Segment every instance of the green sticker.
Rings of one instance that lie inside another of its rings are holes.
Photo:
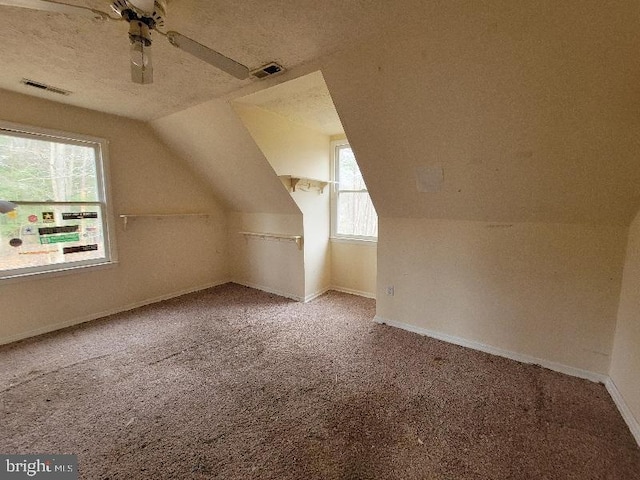
[[[74,234],[58,235],[56,236],[42,237],[40,239],[40,244],[46,244],[59,243],[79,241],[79,233]]]

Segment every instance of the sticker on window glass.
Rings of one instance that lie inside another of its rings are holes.
[[[76,232],[80,229],[78,225],[74,225],[72,226],[46,227],[40,228],[38,230],[40,235],[47,235],[63,233],[69,233]]]
[[[85,238],[92,237],[96,237],[99,233],[98,227],[91,225],[92,226],[88,226],[84,227],[82,236]]]
[[[19,238],[13,238],[9,241],[9,245],[13,247],[19,247],[22,245],[23,241]]]
[[[54,218],[54,212],[43,212],[42,214],[43,222],[46,223],[54,223],[55,219]]]
[[[82,253],[80,252],[94,251],[98,250],[98,246],[97,244],[94,244],[90,245],[77,246],[69,247],[64,247],[63,250],[63,254]]]
[[[33,214],[28,216],[28,221],[31,223],[35,223],[39,220],[38,219],[37,215]]]
[[[79,241],[79,233],[69,233],[71,234],[60,235],[54,236],[40,237],[40,243],[43,244],[64,243],[69,242]]]
[[[97,212],[75,212],[73,213],[62,213],[62,219],[65,220],[71,220],[92,219],[97,219],[98,217]]]
[[[24,226],[22,230],[22,235],[35,235],[37,232],[35,227],[33,226]]]

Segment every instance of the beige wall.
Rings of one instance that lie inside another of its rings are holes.
[[[620,301],[611,363],[610,376],[615,385],[635,420],[637,439],[640,443],[640,288],[640,214],[638,214],[630,228]]]
[[[247,239],[239,235],[238,231],[303,235],[301,211],[283,187],[274,170],[229,102],[219,98],[151,122],[152,127],[169,146],[187,160],[188,164],[204,178],[232,212],[228,231],[231,277],[235,282],[296,299],[304,299],[304,255],[293,243],[271,240]]]
[[[242,236],[239,232],[276,233],[286,235],[303,235],[303,223],[302,214],[290,215],[232,212],[229,216],[229,234],[228,238],[232,280],[237,283],[298,300],[304,300],[305,290],[304,252],[293,242],[274,239],[266,239]]]
[[[333,289],[372,298],[376,298],[377,258],[377,242],[357,242],[334,240],[331,244],[331,284]]]
[[[626,228],[534,223],[497,224],[475,222],[404,219],[392,219],[381,217],[378,247],[378,291],[377,314],[383,319],[406,324],[439,334],[443,334],[579,370],[600,374],[608,374],[626,238]],[[395,296],[385,295],[386,286],[395,286]]]
[[[281,116],[246,103],[234,103],[234,108],[250,132],[255,141],[271,164],[277,175],[296,175],[308,178],[330,180],[330,143],[329,136],[291,121]],[[290,194],[303,214],[304,234],[304,298],[308,299],[327,290],[331,282],[331,270],[329,236],[330,232],[330,198],[329,187],[323,193],[299,188]]]
[[[303,212],[304,218],[305,281],[305,300],[311,299],[328,290],[331,284],[331,252],[329,240],[330,224],[329,192],[327,188],[323,194],[319,194],[313,191],[309,192],[294,192],[293,196]]]
[[[114,220],[119,263],[111,268],[83,271],[55,277],[40,277],[0,283],[1,310],[0,315],[0,343],[94,318],[129,307],[229,280],[226,246],[227,226],[226,214],[205,185],[184,168],[182,162],[167,150],[149,128],[142,123],[50,102],[0,90],[0,119],[7,121],[105,138],[109,141],[110,187],[114,213],[147,213],[202,212],[211,214],[209,219],[133,219],[125,232],[120,220]]]

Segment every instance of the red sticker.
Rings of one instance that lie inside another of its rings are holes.
[[[36,223],[38,221],[38,217],[35,215],[29,215],[28,220],[28,221],[32,223]]]

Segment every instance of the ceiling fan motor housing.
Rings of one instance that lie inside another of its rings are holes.
[[[138,22],[142,22],[151,30],[164,27],[164,18],[166,14],[166,9],[165,2],[161,0],[156,0],[154,3],[154,8],[152,12],[146,12],[139,9],[130,0],[116,0],[111,6],[113,11],[129,23]]]

